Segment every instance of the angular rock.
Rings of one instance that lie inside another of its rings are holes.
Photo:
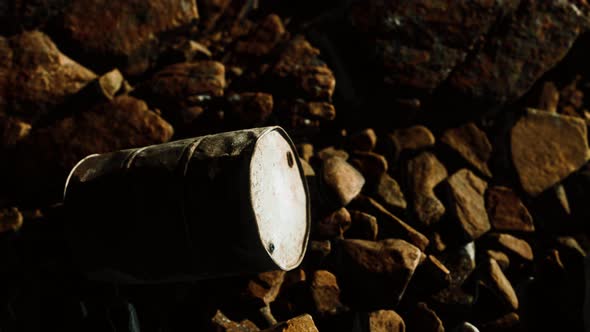
[[[485,208],[484,198],[483,195],[487,186],[486,182],[481,179],[467,169],[461,169],[446,180],[445,185],[448,203],[447,206],[449,212],[457,221],[466,238],[470,241],[477,239],[491,228]]]
[[[377,136],[375,132],[372,128],[368,128],[361,131],[355,133],[350,136],[348,144],[351,150],[369,152],[374,150],[377,144]]]
[[[308,143],[297,144],[297,150],[300,157],[307,162],[310,162],[311,157],[313,157],[314,153],[314,147],[312,144]]]
[[[392,310],[380,310],[369,313],[369,332],[405,332],[405,325],[404,321],[401,316]]]
[[[284,37],[286,31],[282,21],[277,15],[271,14],[262,19],[254,30],[254,32],[244,40],[238,41],[234,50],[241,55],[257,57],[263,56],[271,52],[274,48]]]
[[[90,0],[72,2],[65,10],[62,20],[62,28],[66,36],[89,60],[94,56],[101,55],[102,68],[121,67],[126,74],[135,75],[143,73],[150,65],[157,52],[158,37],[161,33],[189,25],[194,20],[199,18],[196,2],[192,0],[154,1],[146,2],[138,0],[131,0],[112,2],[106,2]]]
[[[379,177],[371,196],[373,196],[385,206],[389,209],[392,209],[393,211],[406,210],[407,204],[404,195],[397,181],[390,176],[386,172]]]
[[[406,319],[407,328],[409,332],[444,332],[445,330],[443,323],[437,315],[435,311],[428,307],[426,303],[422,302],[418,302],[413,308],[408,315]]]
[[[263,332],[319,332],[311,316],[307,314],[302,315],[278,324],[268,329],[263,330]]]
[[[412,127],[397,129],[391,134],[388,134],[386,137],[392,149],[392,156],[394,160],[398,160],[401,154],[405,151],[415,151],[433,147],[435,143],[435,137],[429,129],[420,125]]]
[[[313,168],[308,162],[303,159],[300,158],[300,161],[302,166],[303,172],[305,177],[315,177],[316,174]]]
[[[523,188],[528,194],[535,196],[555,185],[586,163],[590,157],[588,152],[587,129],[585,122],[581,119],[532,109],[528,109],[526,113],[516,124],[512,129],[511,136],[511,147],[512,159]]]
[[[283,282],[284,281],[285,271],[271,271],[258,274],[256,278],[249,281],[244,295],[248,300],[252,301],[257,305],[261,307],[266,306],[272,302],[277,298]]]
[[[314,99],[326,100],[330,100],[335,88],[335,79],[333,74],[326,64],[318,59],[319,51],[313,47],[303,37],[298,36],[289,43],[280,56],[272,71],[274,77],[277,82],[276,87],[276,93],[283,94],[287,93]]]
[[[492,226],[495,230],[502,231],[508,231],[531,232],[535,230],[532,217],[529,212],[520,199],[510,188],[498,186],[488,188],[486,192],[486,207],[488,216]]]
[[[365,308],[388,307],[395,306],[402,296],[422,256],[420,249],[403,240],[395,239],[388,239],[377,242],[362,240],[345,239],[341,243],[341,248],[343,255],[342,270],[340,275],[343,291],[346,291],[349,299],[348,303]]]
[[[47,35],[38,31],[30,31],[8,38],[0,37],[0,86],[0,113],[18,117],[28,123],[34,122],[52,112],[70,96],[77,92],[97,76],[94,73],[64,55]]]
[[[305,257],[306,265],[314,267],[322,267],[327,257],[331,254],[332,250],[332,246],[330,240],[319,241],[315,240],[311,240],[308,245],[308,249]]]
[[[0,116],[0,147],[5,148],[13,147],[20,141],[26,137],[30,132],[31,128],[30,124],[20,120],[18,118],[9,116]]]
[[[345,234],[346,238],[367,240],[374,241],[377,239],[378,233],[378,226],[377,219],[373,216],[369,214],[354,210],[350,211],[351,217],[351,227],[347,230]]]
[[[345,206],[353,200],[361,191],[365,183],[365,180],[361,173],[343,159],[338,157],[333,157],[323,161],[321,173],[321,179],[325,185],[330,191],[335,203],[341,206]]]
[[[254,323],[248,320],[244,320],[238,323],[231,320],[220,311],[218,310],[215,315],[212,319],[212,326],[215,332],[256,332],[260,330]]]
[[[214,97],[218,97],[223,95],[226,85],[224,64],[214,61],[200,61],[196,62],[173,64],[159,71],[149,80],[139,85],[134,93],[136,95],[143,98],[163,111],[164,116],[175,124],[182,123],[183,116],[181,112],[192,106],[197,106],[201,103]]]
[[[436,196],[433,189],[448,176],[446,169],[440,162],[435,155],[429,152],[424,152],[408,161],[407,166],[407,177],[409,193],[411,194],[412,209],[417,221],[423,226],[428,226],[437,222],[445,212],[445,207],[442,203]]]
[[[343,233],[350,227],[351,223],[351,216],[347,209],[343,207],[336,211],[335,211],[320,221],[317,227],[317,233],[319,237],[326,238],[335,238],[342,237]]]
[[[337,314],[345,310],[345,308],[340,301],[340,289],[337,282],[336,276],[325,270],[319,270],[314,272],[311,282],[311,292],[316,311],[320,316],[333,315]]]
[[[433,255],[427,255],[426,259],[421,264],[418,269],[421,281],[423,281],[423,288],[427,288],[431,289],[440,290],[450,286],[451,273],[449,269]]]
[[[18,165],[16,172],[24,181],[21,185],[21,189],[28,193],[63,194],[63,184],[68,173],[73,166],[85,156],[95,153],[104,153],[128,148],[144,146],[166,142],[173,136],[173,127],[156,114],[150,111],[144,101],[128,96],[119,96],[108,102],[95,105],[92,109],[80,112],[56,122],[50,126],[33,131],[18,147],[16,161]]]
[[[0,234],[8,231],[17,231],[22,226],[24,218],[20,211],[15,207],[10,208],[5,208],[0,211]]]
[[[525,241],[521,239],[515,237],[509,234],[501,233],[503,234],[490,234],[489,238],[492,242],[492,245],[522,260],[527,261],[533,261],[533,252],[531,246]]]
[[[229,121],[233,120],[238,128],[247,128],[263,126],[267,121],[273,110],[273,98],[270,94],[258,92],[243,92],[245,93],[234,94],[227,97],[229,107],[227,115]]]
[[[492,257],[486,260],[483,274],[478,282],[479,285],[487,289],[494,296],[495,296],[501,306],[510,311],[517,310],[519,305],[518,299],[514,290],[510,282],[505,276],[497,262]]]
[[[332,147],[327,147],[317,152],[317,156],[319,159],[324,161],[332,157],[338,157],[348,161],[349,155],[347,151],[341,149],[337,149],[331,146]]]
[[[429,242],[428,238],[413,228],[391,213],[376,201],[369,197],[359,196],[352,202],[352,207],[375,216],[377,220],[379,228],[379,238],[383,239],[392,238],[397,238],[405,240],[420,248],[420,250],[425,250]]]
[[[559,62],[566,54],[586,24],[588,8],[588,4],[555,1],[543,2],[527,0],[525,1],[510,1],[508,5],[501,1],[487,2],[494,6],[515,8],[520,3],[518,10],[513,11],[493,32],[486,37],[486,45],[480,49],[464,63],[453,71],[448,80],[451,87],[469,99],[483,100],[496,104],[511,102],[524,95],[541,75]],[[547,22],[540,26],[537,22]],[[514,47],[505,47],[510,44]]]
[[[499,331],[514,332],[521,331],[520,317],[517,313],[513,312],[502,316],[492,321],[487,322],[480,324],[480,330],[483,332],[501,332]]]
[[[541,110],[545,110],[551,113],[557,113],[557,109],[559,101],[560,96],[556,86],[553,82],[545,82],[543,85],[540,97],[538,103],[537,108]]]
[[[503,270],[505,270],[509,267],[510,263],[510,259],[509,258],[506,254],[501,251],[493,250],[487,250],[486,253],[489,258],[493,258]]]
[[[367,181],[371,183],[375,183],[382,175],[386,173],[388,169],[388,165],[387,161],[384,156],[373,152],[367,152],[355,151],[349,161],[351,165],[352,165],[360,171],[367,180]]]
[[[231,0],[199,0],[198,4],[199,8],[199,12],[200,18],[199,22],[202,27],[206,30],[211,30],[215,25],[227,8],[231,3]]]
[[[491,171],[489,170],[488,163],[492,153],[492,146],[487,137],[486,134],[473,123],[469,123],[460,127],[448,129],[442,134],[441,141],[455,151],[472,166],[476,168],[482,174],[488,177],[492,177]]]
[[[313,127],[319,127],[322,121],[330,121],[335,119],[336,115],[336,111],[333,105],[328,102],[308,102],[301,99],[297,99],[294,101],[284,102],[277,108],[280,110],[277,114],[281,123],[285,126],[293,129]]]

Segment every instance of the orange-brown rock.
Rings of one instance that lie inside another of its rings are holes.
[[[428,226],[437,222],[445,212],[445,207],[439,199],[435,196],[434,188],[448,176],[447,171],[443,164],[437,159],[435,155],[429,152],[424,152],[408,161],[406,169],[409,193],[410,193],[411,206],[417,222],[423,226]]]
[[[479,281],[479,285],[485,287],[494,296],[495,296],[498,303],[506,309],[512,311],[518,309],[519,305],[518,299],[510,281],[505,276],[497,262],[492,258],[488,258],[485,262],[484,271]]]
[[[444,332],[445,330],[443,323],[434,310],[430,309],[427,304],[423,302],[418,302],[412,309],[408,315],[406,319],[407,328],[408,332]]]
[[[357,196],[361,191],[365,183],[363,175],[347,162],[343,159],[338,157],[333,157],[324,160],[321,172],[321,179],[331,194],[335,201],[335,203],[341,206],[345,206]]]
[[[482,174],[488,177],[492,176],[491,172],[488,166],[488,162],[492,153],[492,146],[487,137],[486,134],[473,123],[469,123],[460,127],[448,129],[442,134],[441,141],[455,151],[472,166]]]
[[[275,300],[278,295],[284,280],[285,272],[283,271],[271,271],[258,274],[257,277],[249,281],[247,287],[245,294],[247,300],[251,300],[261,307],[266,306]]]
[[[351,223],[351,216],[346,208],[342,207],[321,220],[319,222],[317,226],[317,233],[319,237],[326,238],[331,238],[342,237],[343,233],[350,227]]]
[[[502,233],[500,234],[490,234],[489,238],[491,242],[492,246],[501,250],[521,260],[528,261],[532,261],[534,257],[533,256],[533,251],[530,245],[526,241],[513,236],[509,234]]]
[[[369,329],[366,331],[373,332],[405,332],[405,325],[404,321],[401,316],[392,310],[377,310],[379,311],[369,312]]]
[[[299,316],[278,324],[268,329],[263,330],[263,332],[319,332],[312,318],[308,313],[303,315]]]
[[[379,178],[374,186],[371,195],[389,209],[396,211],[401,210],[405,210],[407,206],[407,201],[406,203],[405,197],[399,185],[396,180],[392,178],[388,173],[383,173]]]
[[[486,208],[492,226],[495,230],[504,231],[510,231],[531,232],[535,230],[532,217],[527,209],[514,191],[506,187],[495,186],[489,188],[486,192]]]
[[[220,311],[218,310],[215,315],[212,319],[212,325],[215,332],[256,332],[260,330],[254,323],[248,320],[244,320],[238,323],[231,320]]]
[[[516,123],[511,132],[511,147],[512,159],[522,186],[525,191],[532,196],[536,196],[555,185],[585,164],[590,157],[588,151],[587,126],[582,119],[532,109],[528,109],[525,115]]]
[[[342,312],[345,308],[340,301],[340,288],[337,282],[336,276],[330,272],[325,270],[319,270],[314,272],[311,282],[311,293],[315,308],[315,311],[321,316],[330,315],[334,315]]]
[[[388,142],[391,146],[392,150],[392,156],[394,160],[398,160],[400,155],[405,151],[415,151],[428,148],[434,146],[435,142],[435,137],[429,129],[423,126],[416,126],[394,130],[396,131],[386,136]]]
[[[345,236],[347,238],[368,240],[375,241],[378,235],[378,226],[377,219],[372,215],[355,210],[350,211],[351,217],[351,227],[346,231]]]
[[[370,152],[374,150],[377,144],[377,136],[375,132],[372,128],[367,128],[355,133],[350,136],[348,144],[351,150],[362,151]]]
[[[387,172],[388,168],[388,163],[384,156],[376,153],[372,152],[355,151],[349,161],[351,165],[358,169],[363,175],[370,183],[374,183],[379,180],[380,177]]]

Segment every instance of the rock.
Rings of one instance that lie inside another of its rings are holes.
[[[386,173],[388,169],[388,165],[387,161],[384,156],[376,153],[371,152],[367,152],[355,151],[349,161],[351,165],[352,165],[360,171],[367,180],[367,181],[371,183],[375,183],[382,175]]]
[[[512,311],[517,310],[519,305],[517,296],[510,282],[505,276],[497,262],[492,258],[488,258],[484,264],[485,265],[483,274],[478,282],[478,284],[488,290],[496,299],[501,306],[506,309]]]
[[[305,177],[315,177],[316,174],[313,168],[308,162],[303,159],[300,158],[300,161],[302,166],[303,172]]]
[[[0,210],[0,234],[8,231],[17,231],[22,226],[24,218],[20,211],[15,207],[10,208],[5,208]]]
[[[335,79],[333,74],[326,64],[318,59],[319,51],[313,47],[303,37],[299,36],[291,40],[279,57],[277,62],[272,70],[272,75],[275,81],[273,95],[277,94],[282,95],[288,94],[290,95],[294,94],[299,97],[304,97],[313,99],[329,101],[331,98],[335,88]]]
[[[146,100],[163,111],[164,117],[168,119],[176,125],[183,124],[183,113],[184,109],[194,106],[198,106],[203,102],[212,98],[222,96],[226,85],[224,64],[214,61],[197,61],[197,62],[173,64],[157,72],[151,79],[144,82],[137,87],[134,94]]]
[[[278,110],[277,115],[281,124],[290,129],[313,128],[319,127],[322,122],[334,120],[336,116],[336,111],[333,105],[328,102],[308,102],[301,99],[295,99],[297,100],[284,102],[277,108]]]
[[[270,94],[258,92],[243,92],[245,93],[234,94],[227,97],[229,108],[227,114],[227,120],[235,122],[236,128],[247,128],[264,126],[273,111],[273,98]]]
[[[47,127],[34,130],[18,147],[16,159],[18,167],[15,173],[24,180],[19,187],[29,194],[38,193],[59,195],[60,199],[63,194],[63,184],[71,168],[82,158],[94,153],[104,153],[124,149],[144,146],[166,142],[173,136],[173,128],[155,113],[150,111],[144,101],[128,96],[119,96],[108,102],[97,104],[92,109],[76,112],[73,116],[62,119]]]
[[[386,172],[379,177],[374,190],[372,191],[372,195],[380,202],[389,209],[394,211],[405,210],[407,205],[404,195],[397,181],[390,176]]]
[[[334,107],[332,104],[325,102],[310,102],[303,104],[298,105],[303,105],[303,109],[301,111],[302,114],[307,117],[323,120],[334,120],[336,116],[336,112]]]
[[[346,238],[356,239],[360,239],[373,241],[377,240],[378,232],[378,226],[377,219],[373,216],[369,214],[354,210],[350,211],[351,217],[351,227],[345,232]]]
[[[491,171],[489,170],[488,163],[492,153],[492,146],[485,133],[481,130],[473,123],[469,123],[460,127],[448,129],[442,134],[441,141],[455,151],[472,166],[476,168],[482,174],[488,177],[492,177]]]
[[[327,257],[331,254],[332,250],[332,246],[330,240],[319,241],[315,240],[311,240],[308,245],[308,249],[305,257],[306,265],[309,265],[313,267],[322,267]]]
[[[361,173],[359,172],[342,158],[335,157],[324,160],[321,172],[323,182],[330,192],[330,195],[339,206],[345,206],[353,200],[361,191],[365,183],[365,180]]]
[[[4,54],[0,60],[0,114],[14,116],[27,123],[33,123],[54,111],[55,109],[96,77],[94,73],[64,55],[47,35],[38,31],[31,31],[19,34],[9,38],[0,37],[0,54]]]
[[[445,331],[443,323],[437,315],[435,311],[429,308],[426,303],[422,302],[418,302],[413,308],[408,315],[406,319],[407,327],[409,332],[443,332]]]
[[[569,202],[567,194],[563,185],[559,184],[552,188],[555,192],[555,197],[557,201],[560,206],[560,210],[562,210],[566,215],[570,215],[571,211]]]
[[[281,19],[276,14],[271,14],[262,19],[254,30],[255,31],[244,40],[240,40],[236,43],[235,50],[238,54],[244,56],[261,57],[271,52],[280,41],[284,38],[286,31]]]
[[[435,195],[434,188],[448,176],[446,169],[440,162],[435,155],[429,152],[424,152],[408,161],[407,166],[407,170],[408,192],[412,195],[411,199],[413,212],[418,223],[422,226],[426,227],[435,223],[440,219],[445,212],[445,207]]]
[[[273,302],[277,298],[283,282],[284,281],[285,271],[270,271],[258,274],[256,278],[249,281],[247,287],[245,294],[246,299],[261,307],[266,306]]]
[[[582,119],[529,109],[526,113],[516,124],[512,129],[511,136],[511,145],[512,159],[523,188],[528,194],[535,196],[555,185],[585,164],[590,156],[588,152],[587,129],[585,123]]]
[[[300,157],[304,160],[309,163],[311,158],[314,156],[314,147],[312,144],[308,143],[297,144],[297,150]]]
[[[158,38],[162,33],[188,25],[199,17],[195,0],[151,1],[147,3],[136,0],[130,0],[104,3],[96,0],[87,0],[72,2],[65,10],[62,20],[64,35],[73,43],[72,47],[83,54],[88,60],[89,65],[94,56],[101,55],[100,64],[92,63],[101,69],[115,67],[122,68],[125,73],[131,75],[137,75],[142,73],[150,67],[150,63],[157,54]]]
[[[545,82],[542,87],[541,94],[538,103],[537,108],[541,110],[545,110],[551,113],[557,113],[557,109],[559,101],[559,92],[556,86],[553,82]]]
[[[160,55],[158,59],[158,64],[168,65],[183,62],[189,62],[212,59],[213,54],[206,46],[199,42],[194,40],[182,38],[182,39],[174,41],[168,45]]]
[[[510,264],[510,260],[508,256],[504,253],[500,251],[494,250],[487,250],[486,253],[489,258],[493,258],[498,264],[501,268],[502,270],[506,270],[509,266]]]
[[[332,157],[338,157],[345,160],[348,160],[349,156],[348,152],[344,151],[346,150],[337,149],[331,146],[332,147],[327,147],[319,151],[318,150],[317,156],[320,160],[324,161]]]
[[[364,308],[390,307],[395,306],[402,296],[422,256],[420,249],[403,240],[395,239],[388,239],[377,242],[353,239],[346,239],[341,242],[341,248],[343,256],[340,276],[341,284],[349,299],[348,303]]]
[[[435,137],[428,128],[418,125],[419,126],[407,127],[409,128],[396,129],[392,134],[388,134],[386,137],[393,150],[392,152],[393,160],[397,161],[402,153],[405,151],[416,151],[435,146]]]
[[[450,282],[451,276],[449,269],[433,255],[427,255],[426,259],[421,264],[418,268],[417,275],[422,282],[424,288],[432,289],[436,291],[446,288],[450,286]]]
[[[311,316],[307,314],[302,315],[278,324],[268,329],[263,330],[263,332],[319,332]]]
[[[348,144],[351,150],[357,151],[361,151],[370,152],[374,150],[377,144],[377,136],[375,132],[372,128],[368,128],[355,133],[350,136]]]
[[[24,139],[30,132],[31,128],[30,124],[20,120],[16,117],[8,116],[0,116],[0,147],[4,148],[8,148],[13,147],[20,141]]]
[[[513,332],[521,331],[520,317],[517,313],[513,312],[502,316],[492,321],[487,322],[480,324],[480,330],[483,332],[498,332],[502,331]]]
[[[510,13],[486,38],[485,46],[480,48],[462,64],[456,68],[448,78],[450,86],[467,98],[484,101],[495,104],[511,103],[528,91],[540,76],[559,62],[566,54],[580,33],[587,17],[588,5],[584,3],[572,4],[568,2],[541,2],[526,0],[528,1],[511,1],[507,4],[497,1],[487,3],[502,11],[506,7],[519,8]],[[543,26],[539,26],[537,22],[548,22]],[[515,47],[505,47],[511,44]],[[491,10],[487,15],[493,14]]]
[[[369,313],[369,327],[368,331],[373,332],[405,332],[405,324],[401,316],[392,310],[380,310]]]
[[[219,332],[255,332],[260,330],[254,323],[248,320],[244,320],[238,323],[232,321],[220,311],[218,310],[215,315],[212,319],[212,323],[214,331]]]
[[[345,308],[340,301],[340,289],[337,282],[336,276],[325,270],[319,270],[314,272],[311,282],[311,292],[316,311],[320,316],[333,315],[337,314],[345,310]]]
[[[320,221],[317,227],[318,235],[323,238],[341,238],[346,230],[350,227],[351,223],[351,216],[347,209],[343,207],[336,211],[335,211]]]
[[[370,214],[376,217],[379,228],[379,238],[383,239],[390,238],[399,238],[408,241],[422,250],[423,250],[427,247],[429,242],[428,238],[413,228],[391,213],[377,202],[369,197],[360,196],[355,199],[351,205],[351,207]]]
[[[483,195],[487,186],[486,182],[481,179],[467,169],[462,169],[457,172],[448,178],[445,183],[446,193],[448,204],[446,205],[450,213],[457,221],[466,238],[470,241],[477,239],[491,228],[485,208],[484,198]]]
[[[495,230],[502,231],[508,231],[531,232],[535,230],[532,217],[529,212],[520,199],[510,188],[498,186],[488,188],[486,192],[486,207],[488,216],[492,226]]]
[[[200,18],[199,22],[202,27],[206,30],[211,30],[228,7],[231,3],[231,0],[199,0],[198,4],[199,8],[199,12]]]
[[[490,234],[489,238],[495,247],[501,249],[522,260],[527,261],[533,261],[533,253],[532,249],[529,244],[525,241],[521,239],[515,237],[509,234],[501,233],[503,234]]]

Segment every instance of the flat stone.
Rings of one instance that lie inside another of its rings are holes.
[[[405,332],[405,324],[401,316],[392,310],[377,310],[369,313],[369,332]]]
[[[484,175],[488,177],[493,177],[488,166],[488,162],[492,153],[492,146],[487,137],[486,134],[473,123],[469,123],[460,127],[448,129],[442,134],[441,141],[455,151],[472,166]]]
[[[284,322],[278,324],[268,329],[263,330],[263,332],[319,332],[312,318],[309,314],[305,314],[288,320]]]
[[[488,188],[486,192],[486,208],[492,226],[495,230],[502,231],[509,231],[532,232],[535,230],[532,217],[529,212],[520,199],[510,188],[498,186]]]
[[[489,238],[493,241],[493,244],[514,256],[515,256],[522,260],[527,261],[533,261],[533,252],[531,246],[524,240],[518,238],[509,234],[502,233],[500,234],[490,234]]]
[[[311,165],[305,160],[300,158],[300,160],[302,167],[304,175],[304,176],[309,177],[313,177],[316,175],[315,171]]]
[[[511,145],[512,159],[523,188],[529,195],[536,196],[558,183],[585,164],[590,157],[588,152],[587,127],[582,119],[535,110],[529,108],[526,113],[516,124],[512,129],[511,136]]]
[[[412,127],[397,129],[392,133],[386,136],[388,141],[392,146],[393,159],[398,160],[400,155],[405,151],[416,151],[428,148],[433,147],[435,143],[435,137],[429,129],[423,126],[419,125]]]
[[[317,233],[319,237],[326,238],[341,238],[346,230],[350,227],[351,223],[351,216],[346,208],[342,207],[329,215],[323,219],[319,221],[317,228]]]
[[[254,323],[248,320],[244,320],[238,323],[231,320],[220,311],[218,309],[216,313],[212,320],[212,324],[215,331],[222,332],[256,332],[260,330]]]
[[[326,160],[332,157],[338,157],[348,161],[349,155],[345,150],[339,149],[334,148],[336,147],[331,146],[329,147],[324,148],[317,152],[317,157],[321,160]]]
[[[283,282],[284,281],[285,271],[271,271],[258,274],[256,278],[249,280],[245,294],[247,299],[253,301],[261,307],[266,306],[271,303],[277,298]]]
[[[191,0],[157,1],[144,2],[139,0],[129,0],[113,2],[105,2],[93,0],[71,2],[65,9],[62,20],[62,29],[64,34],[78,51],[82,51],[89,61],[94,56],[101,56],[100,67],[119,67],[127,74],[135,75],[140,74],[149,68],[150,62],[157,53],[158,37],[161,33],[189,25],[194,20],[199,18],[196,1]]]
[[[428,307],[426,303],[422,302],[419,302],[412,308],[406,319],[407,326],[409,331],[432,332],[444,332],[445,330],[443,323],[434,310]]]
[[[340,301],[340,288],[337,282],[336,276],[330,272],[325,270],[319,270],[314,272],[311,282],[311,292],[316,311],[320,316],[333,315],[337,314],[345,310],[345,308]]]
[[[372,194],[374,197],[386,207],[395,211],[402,210],[406,210],[407,204],[404,195],[399,185],[396,180],[392,178],[389,174],[383,173],[379,178],[376,183],[375,188]]]
[[[511,311],[517,310],[519,305],[518,299],[514,290],[510,282],[505,276],[497,262],[492,258],[488,258],[485,263],[485,273],[481,278],[478,283],[490,291],[505,308]]]
[[[505,270],[509,267],[510,263],[510,259],[509,259],[508,255],[507,255],[501,251],[493,250],[488,250],[487,249],[486,254],[489,258],[493,258],[503,270]]]
[[[483,196],[487,186],[486,182],[481,179],[467,169],[462,169],[451,176],[445,181],[446,194],[448,202],[447,207],[450,213],[458,222],[465,236],[471,241],[476,239],[490,230],[491,226],[485,208],[484,198]]]
[[[425,250],[429,242],[428,238],[416,230],[394,215],[373,199],[365,196],[360,196],[355,199],[351,205],[351,207],[370,214],[377,218],[379,229],[379,236],[381,239],[392,238],[397,238],[405,240],[420,248],[420,250]]]
[[[354,239],[346,239],[341,242],[343,255],[341,280],[343,287],[351,299],[350,304],[362,307],[390,307],[395,306],[402,296],[422,256],[420,249],[403,240],[395,239],[388,239],[377,242]]]
[[[314,155],[314,147],[312,144],[308,143],[302,143],[296,145],[298,153],[300,157],[301,158],[307,162],[310,162],[310,160]]]
[[[356,151],[352,153],[352,158],[349,160],[350,164],[357,168],[370,183],[375,183],[381,176],[387,172],[388,168],[388,164],[386,158],[382,155],[372,152],[368,152]]]
[[[367,128],[355,133],[350,136],[348,140],[348,144],[351,150],[358,151],[362,151],[369,152],[374,150],[377,144],[377,136],[375,132],[372,128]]]
[[[373,241],[377,240],[378,232],[378,225],[377,218],[369,214],[365,213],[355,210],[351,210],[350,213],[352,222],[351,223],[351,227],[346,231],[345,236],[346,238],[357,239],[361,239]]]
[[[429,152],[424,152],[408,161],[407,166],[407,172],[408,190],[411,196],[411,206],[416,219],[419,224],[426,227],[435,223],[440,219],[445,212],[445,207],[441,201],[435,196],[434,188],[448,176],[447,170],[441,162],[437,159],[435,155]]]
[[[347,162],[343,159],[338,157],[333,157],[324,160],[321,172],[323,182],[330,191],[334,197],[335,203],[341,206],[345,206],[353,200],[361,191],[365,183],[363,175]]]
[[[2,57],[0,61],[0,113],[16,117],[30,124],[49,114],[96,77],[94,73],[64,55],[47,35],[39,31],[29,31],[14,36],[10,38],[0,37],[0,53]]]

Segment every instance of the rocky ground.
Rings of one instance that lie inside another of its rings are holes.
[[[0,199],[0,330],[5,331],[372,331],[582,331],[590,309],[584,307],[586,284],[583,265],[590,250],[590,206],[586,203],[590,188],[590,157],[588,145],[590,70],[586,60],[590,54],[590,5],[584,0],[552,1],[514,0],[323,1],[217,0],[126,0],[109,2],[94,0],[22,0],[0,4]],[[312,197],[312,233],[306,257],[301,268],[178,284],[124,285],[86,280],[73,262],[63,234],[64,209],[61,203],[64,183],[70,169],[85,155],[155,144],[188,137],[265,125],[282,125],[295,141]]]

